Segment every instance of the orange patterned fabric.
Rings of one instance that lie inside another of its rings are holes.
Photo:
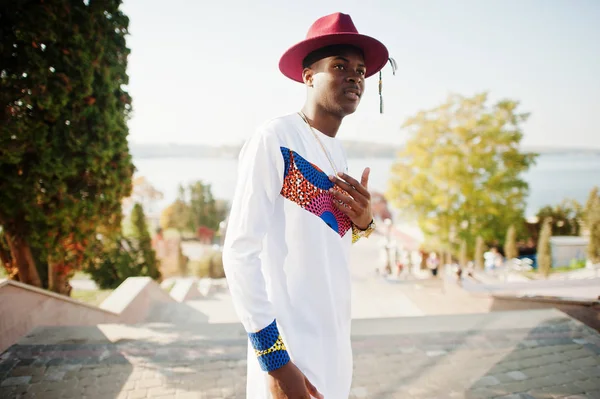
[[[351,229],[352,224],[348,216],[335,207],[333,202],[334,198],[328,190],[332,188],[337,191],[345,193],[342,189],[332,183],[324,172],[315,165],[302,158],[299,154],[284,147],[281,147],[281,151],[284,158],[285,166],[284,180],[281,192],[282,196],[287,199],[294,202],[303,208],[319,217],[331,228],[341,236],[345,235],[347,231]]]

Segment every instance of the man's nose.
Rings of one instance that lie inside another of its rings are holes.
[[[348,82],[355,83],[359,84],[362,80],[362,76],[357,72],[353,73],[350,73],[347,79]]]

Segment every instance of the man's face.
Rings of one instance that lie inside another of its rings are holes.
[[[358,106],[365,87],[364,80],[366,70],[362,53],[356,49],[349,47],[342,49],[334,55],[321,59],[304,70],[305,81],[313,90],[312,97],[317,103],[328,111],[341,117],[354,113]]]

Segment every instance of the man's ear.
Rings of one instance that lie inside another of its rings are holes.
[[[307,67],[308,68],[304,68],[302,74],[304,83],[308,86],[311,87],[313,86],[313,82],[314,72],[312,69]]]

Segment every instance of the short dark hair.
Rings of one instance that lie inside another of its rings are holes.
[[[331,56],[338,55],[344,51],[350,49],[357,51],[364,57],[364,52],[359,48],[355,46],[343,44],[339,45],[339,44],[324,47],[316,50],[308,54],[304,59],[302,63],[302,68],[308,68],[315,63],[320,60]]]

